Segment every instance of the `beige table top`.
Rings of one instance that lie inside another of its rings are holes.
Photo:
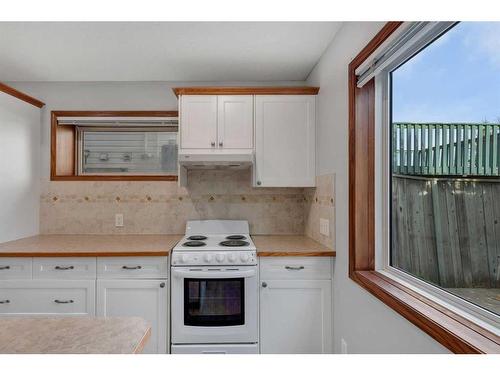
[[[251,235],[252,238],[256,246],[258,256],[329,256],[333,257],[336,255],[335,251],[303,235]]]
[[[105,318],[101,317],[25,317],[21,318],[0,318],[0,354],[132,354],[141,352],[150,336],[151,332],[150,325],[144,319],[136,317]]]
[[[80,257],[85,256],[168,256],[171,250],[182,237],[181,235],[140,235],[39,235],[25,238],[0,244],[0,256],[25,257],[57,257],[76,256]]]

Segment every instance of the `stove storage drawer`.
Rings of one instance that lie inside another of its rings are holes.
[[[313,280],[330,279],[332,278],[332,257],[295,257],[266,257],[260,258],[260,276],[261,280],[268,279],[282,280],[287,279]]]
[[[97,277],[102,278],[141,279],[166,279],[168,276],[168,257],[162,256],[150,256],[146,257],[103,257],[97,259]]]
[[[32,258],[26,258],[4,257],[0,257],[0,280],[11,279],[31,279],[32,275]]]
[[[96,279],[96,258],[92,257],[62,257],[60,258],[33,258],[33,279]]]
[[[0,281],[0,316],[25,315],[50,315],[95,316],[95,280],[9,280],[7,281]]]

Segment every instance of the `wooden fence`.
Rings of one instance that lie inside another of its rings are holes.
[[[415,175],[464,176],[500,176],[500,124],[471,124],[449,123],[438,124],[424,123],[393,123],[392,139],[393,161],[393,170],[394,174]]]
[[[420,178],[400,176],[392,179],[393,196],[392,207],[392,241],[391,264],[396,267],[441,286],[451,288],[470,288],[475,287],[500,288],[500,182],[486,181]]]

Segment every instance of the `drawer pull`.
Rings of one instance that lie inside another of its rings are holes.
[[[55,266],[54,268],[57,270],[70,270],[74,269],[74,266]]]
[[[10,268],[10,266],[6,265],[8,266],[0,266],[0,270],[9,270]]]
[[[126,265],[122,266],[122,269],[129,270],[137,270],[142,268],[142,266],[138,265],[140,266],[124,266]]]
[[[74,300],[70,299],[71,300],[61,300],[57,299],[53,301],[56,303],[61,304],[67,304],[74,303]]]
[[[299,270],[303,270],[304,268],[304,266],[292,267],[294,266],[285,266],[285,269],[290,270],[294,270],[298,271]]]
[[[9,304],[10,302],[11,301],[7,299],[5,300],[0,300],[0,304]]]

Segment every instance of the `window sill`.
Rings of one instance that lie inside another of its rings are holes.
[[[469,353],[500,353],[500,338],[492,333],[446,308],[412,290],[392,279],[376,271],[355,271],[351,273],[350,278],[408,320],[424,331],[444,346],[453,352],[462,354]]]
[[[70,176],[51,176],[51,181],[177,181],[179,176],[171,175],[96,175],[78,176],[72,175]]]

